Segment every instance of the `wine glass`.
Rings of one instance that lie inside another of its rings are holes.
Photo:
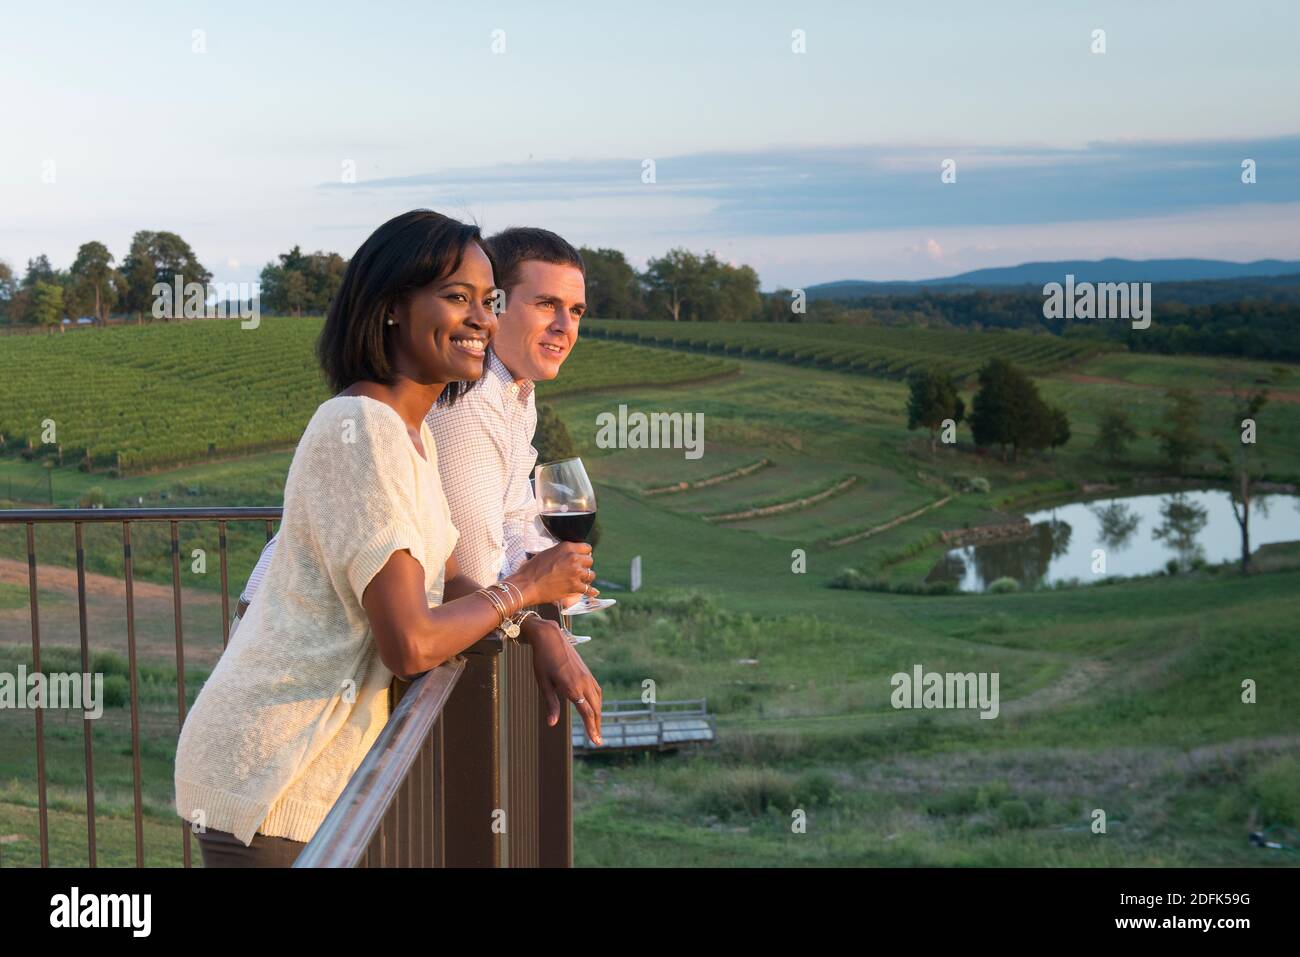
[[[596,519],[596,499],[593,487],[580,458],[575,457],[538,465],[535,476],[535,494],[542,524],[551,535],[563,541],[574,542],[586,542]],[[565,616],[594,612],[616,604],[616,600],[593,598],[584,594],[578,602],[561,611]]]
[[[552,537],[535,524],[531,523],[524,530],[524,548],[526,558],[531,559],[537,554],[557,544],[557,540]],[[562,634],[569,643],[575,645],[592,640],[590,636],[575,635],[569,628],[569,622],[567,617],[561,609],[560,603],[556,601],[555,606],[560,613],[560,626]]]

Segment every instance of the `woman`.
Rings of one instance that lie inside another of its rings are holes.
[[[439,666],[533,604],[552,602],[586,589],[594,578],[590,545],[563,543],[539,554],[490,590],[461,577],[451,557],[456,540],[425,415],[445,391],[450,402],[480,377],[497,320],[492,308],[493,267],[476,228],[429,211],[414,211],[385,223],[356,251],[330,308],[316,351],[335,396],[318,406],[298,445],[286,480],[281,538],[259,594],[189,713],[181,732],[175,762],[176,810],[196,825],[205,866],[288,866],[317,829],[388,719],[388,687],[394,675],[408,679]],[[569,700],[600,699],[590,675],[564,684]]]

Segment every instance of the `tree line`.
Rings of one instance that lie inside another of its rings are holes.
[[[1210,355],[1300,361],[1300,278],[1279,276],[1275,282],[1225,281],[1154,283],[1152,290],[1153,311],[1150,327],[1138,330],[1124,320],[1045,318],[1041,289],[946,291],[890,292],[850,299],[811,298],[801,310],[794,308],[798,295],[794,290],[780,289],[765,298],[765,313],[769,321],[937,327],[974,330],[997,329],[1044,332],[1071,338],[1119,341],[1135,352]],[[1228,298],[1236,291],[1241,298]]]
[[[210,283],[211,275],[180,235],[164,231],[136,232],[126,257],[119,263],[102,242],[83,243],[73,264],[66,270],[55,269],[44,253],[30,260],[21,278],[0,260],[0,323],[54,325],[88,315],[102,325],[111,313],[145,314],[152,310],[154,284],[172,285],[178,275],[185,282]],[[598,317],[671,319],[678,321],[745,321],[766,318],[757,272],[752,267],[722,262],[712,251],[699,254],[679,247],[648,261],[646,268],[638,272],[617,249],[581,247],[587,278],[588,314]],[[305,252],[297,245],[260,270],[260,302],[263,310],[273,314],[323,314],[340,285],[348,261],[337,252]]]
[[[152,310],[154,284],[161,282],[170,285],[178,275],[186,282],[209,283],[212,274],[200,263],[191,247],[177,234],[164,231],[140,231],[135,234],[126,257],[119,263],[104,243],[93,241],[81,245],[72,264],[65,270],[54,268],[45,253],[28,260],[26,272],[18,278],[8,264],[0,260],[0,323],[51,326],[61,325],[63,318],[73,321],[86,316],[103,325],[112,312],[144,313]]]
[[[1071,338],[1115,340],[1138,352],[1220,355],[1300,361],[1300,280],[1296,277],[1154,284],[1151,327],[1136,331],[1127,321],[1051,319],[1044,317],[1042,291],[1029,286],[998,290],[887,292],[852,299],[806,298],[800,290],[781,289],[761,294],[758,274],[751,266],[726,263],[713,253],[674,248],[637,271],[619,249],[581,247],[587,275],[588,314],[594,317],[729,322],[749,321],[831,323],[1041,331]],[[137,231],[125,258],[118,264],[103,242],[83,243],[68,270],[55,270],[45,254],[30,260],[21,279],[0,260],[0,322],[54,325],[88,315],[102,324],[111,311],[141,314],[151,311],[155,283],[171,285],[178,274],[187,282],[210,283],[211,275],[180,235],[164,231]],[[305,252],[297,245],[260,270],[261,309],[272,314],[324,314],[340,283],[348,261],[335,252]]]

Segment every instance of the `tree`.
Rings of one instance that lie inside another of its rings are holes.
[[[0,259],[0,319],[10,323],[14,321],[11,312],[12,303],[17,287],[11,267],[4,261]]]
[[[782,287],[769,294],[763,295],[760,315],[756,318],[762,321],[773,322],[801,322],[805,320],[805,315],[794,312],[794,290]]]
[[[114,258],[104,244],[92,241],[82,245],[70,270],[74,300],[76,304],[85,303],[93,308],[93,314],[99,325],[106,323],[108,314],[118,297],[117,280],[118,274],[113,267]]]
[[[660,258],[650,260],[640,280],[646,290],[650,315],[665,315],[676,321],[746,321],[760,317],[764,311],[757,273],[749,266],[733,266],[718,259],[714,252],[706,252],[702,257],[677,247]]]
[[[664,313],[675,321],[681,321],[683,310],[698,302],[702,267],[699,258],[685,249],[678,248],[669,251],[663,257],[650,259],[642,279],[647,291],[652,313]]]
[[[1166,410],[1164,424],[1152,429],[1152,435],[1158,439],[1167,462],[1172,470],[1180,474],[1203,446],[1198,429],[1201,406],[1200,400],[1185,387],[1177,387],[1166,391],[1166,397],[1172,403]]]
[[[1049,433],[1047,445],[1053,449],[1061,447],[1068,443],[1071,436],[1071,431],[1068,416],[1062,408],[1055,406],[1048,407]]]
[[[308,291],[306,278],[302,272],[297,270],[285,273],[281,294],[286,308],[293,311],[296,317],[301,318],[303,307],[307,301]]]
[[[1127,413],[1117,403],[1113,402],[1103,407],[1100,414],[1098,435],[1094,447],[1099,454],[1112,464],[1122,460],[1129,444],[1137,439],[1138,434]]]
[[[297,244],[287,253],[279,255],[277,263],[267,263],[260,275],[260,299],[270,312],[291,312],[300,317],[304,311],[314,314],[324,314],[340,286],[348,262],[339,254],[319,251],[305,255]]]
[[[123,298],[125,307],[140,314],[152,310],[154,298],[153,288],[158,282],[171,286],[179,276],[182,284],[194,282],[207,286],[212,277],[198,260],[190,246],[177,234],[164,231],[139,231],[134,235],[129,252],[123,263],[122,273],[125,287]],[[175,304],[179,315],[179,304]]]
[[[584,262],[587,314],[596,318],[639,318],[644,315],[643,293],[636,273],[621,251],[605,248],[594,249],[583,247],[579,251]]]
[[[48,328],[59,325],[63,314],[63,289],[58,283],[39,281],[34,284],[32,292],[32,318],[37,323]]]
[[[1069,437],[1068,422],[1063,412],[1058,416],[1041,398],[1033,381],[1005,358],[993,358],[978,371],[979,388],[974,398],[970,424],[975,442],[980,446],[999,445],[1005,462],[1010,447],[1013,462],[1022,449],[1041,449],[1053,444],[1054,438],[1064,442]]]
[[[1256,477],[1253,473],[1250,455],[1255,443],[1258,415],[1268,400],[1268,390],[1264,388],[1246,391],[1235,381],[1232,390],[1232,415],[1229,425],[1235,436],[1230,449],[1221,442],[1215,442],[1215,454],[1219,461],[1232,470],[1233,477],[1230,492],[1230,501],[1241,536],[1241,551],[1240,568],[1243,575],[1250,575],[1250,541],[1249,526],[1253,489]]]
[[[965,405],[957,390],[957,386],[948,374],[932,369],[926,369],[914,374],[910,380],[910,392],[908,402],[908,430],[924,427],[929,430],[932,454],[937,450],[936,437],[945,420],[950,419],[959,424],[965,416]]]
[[[21,283],[23,289],[34,289],[38,283],[56,284],[58,280],[57,273],[52,266],[46,254],[40,254],[36,258],[28,260],[27,270]]]
[[[716,306],[712,315],[699,317],[721,321],[749,321],[759,317],[762,309],[762,300],[759,290],[759,276],[749,265],[734,266],[717,260],[710,253],[706,260],[706,277],[716,290]]]

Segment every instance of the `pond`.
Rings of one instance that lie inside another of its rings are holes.
[[[1078,501],[1027,514],[1031,529],[1024,538],[975,544],[950,550],[934,567],[925,580],[954,582],[962,592],[979,592],[1001,577],[1012,577],[1024,587],[1074,579],[1082,581],[1147,574],[1165,569],[1172,560],[1184,568],[1199,560],[1211,564],[1241,558],[1240,532],[1227,490],[1209,489]],[[1264,544],[1300,540],[1300,495],[1270,493],[1253,499],[1249,526],[1252,552]],[[1104,571],[1094,572],[1098,549],[1103,551]]]

